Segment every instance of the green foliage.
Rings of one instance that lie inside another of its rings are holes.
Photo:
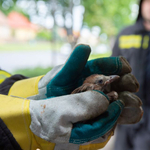
[[[14,3],[10,4],[8,2],[8,5],[3,4],[6,2],[4,0],[0,0],[0,11],[1,11],[6,15],[8,15],[13,9],[14,11]]]
[[[18,12],[23,15],[29,19],[30,19],[30,17],[28,13],[24,12],[21,8],[17,7],[17,5],[15,4],[17,0],[8,1],[6,0],[0,0],[0,10],[6,15],[7,15],[11,12],[14,11]]]
[[[37,35],[37,39],[50,41],[51,39],[52,41],[52,33],[46,30],[42,30],[38,32]]]
[[[131,24],[134,20],[132,20],[130,16],[131,14],[131,6],[132,4],[136,4],[138,0],[80,0],[82,5],[84,6],[85,10],[83,18],[83,23],[89,27],[98,26],[102,29],[101,30],[102,33],[106,33],[108,37],[116,35],[124,26]],[[51,15],[54,19],[54,24],[55,28],[57,26],[56,21],[56,17],[54,17],[58,11],[60,12],[65,21],[66,17],[67,12],[68,13],[72,14],[72,8],[76,5],[73,0],[32,0],[36,3],[40,1],[44,1],[46,6],[49,9],[45,10],[47,15]],[[10,11],[14,10],[23,14],[29,18],[29,15],[16,6],[15,5],[16,2],[21,0],[0,0],[0,10],[4,12],[5,14],[9,14]],[[36,36],[39,38],[45,39],[47,40],[52,38],[51,34],[41,32]],[[64,25],[64,28],[68,31],[72,31],[72,28],[71,30]],[[36,6],[35,8],[37,13],[38,15],[38,10]],[[55,32],[53,29],[53,33],[55,34]],[[52,37],[55,39],[55,36]]]
[[[21,74],[28,77],[34,77],[42,75],[44,75],[52,69],[51,67],[45,68],[37,67],[33,69],[27,69],[29,68],[25,69],[22,69],[14,71],[13,74]]]
[[[84,19],[84,23],[86,23],[89,27],[96,26],[100,26],[101,30],[109,36],[112,35],[116,35],[117,33],[123,26],[131,24],[134,21],[130,19],[131,10],[130,6],[138,1],[136,0],[92,0],[86,1],[88,0],[82,0],[82,4],[85,8]]]
[[[15,5],[14,9],[12,10],[15,11],[21,14],[30,20],[30,15],[26,12],[25,12],[20,8]]]

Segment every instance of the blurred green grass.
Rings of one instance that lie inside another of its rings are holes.
[[[52,69],[52,67],[43,68],[39,67],[35,67],[37,68],[30,69],[28,68],[24,69],[20,69],[13,72],[12,74],[21,74],[28,77],[34,77],[42,75],[44,75]]]
[[[1,43],[0,46],[0,52],[5,51],[31,51],[46,50],[59,50],[61,48],[62,44],[63,43],[56,43],[58,44],[51,42],[36,42],[32,41],[34,42],[22,43]]]

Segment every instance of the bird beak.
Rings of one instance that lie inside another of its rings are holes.
[[[110,75],[112,76],[108,76],[108,80],[103,84],[106,85],[107,85],[111,83],[120,78],[120,76],[116,75]]]

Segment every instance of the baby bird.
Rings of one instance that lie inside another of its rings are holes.
[[[118,97],[118,96],[117,92],[113,91],[111,91],[111,88],[110,83],[114,82],[115,81],[121,77],[117,75],[106,76],[101,74],[94,74],[86,78],[82,85],[74,90],[71,94],[79,93],[82,92],[90,90],[96,90],[104,92],[109,98],[110,101],[113,101],[117,99]]]

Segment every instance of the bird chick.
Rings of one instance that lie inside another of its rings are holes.
[[[113,101],[117,99],[118,97],[118,96],[117,92],[113,91],[111,91],[111,87],[110,84],[120,78],[120,76],[116,75],[107,76],[100,74],[94,74],[86,78],[82,85],[74,90],[71,94],[79,93],[82,92],[90,90],[96,90],[104,92],[109,98],[110,101]]]

